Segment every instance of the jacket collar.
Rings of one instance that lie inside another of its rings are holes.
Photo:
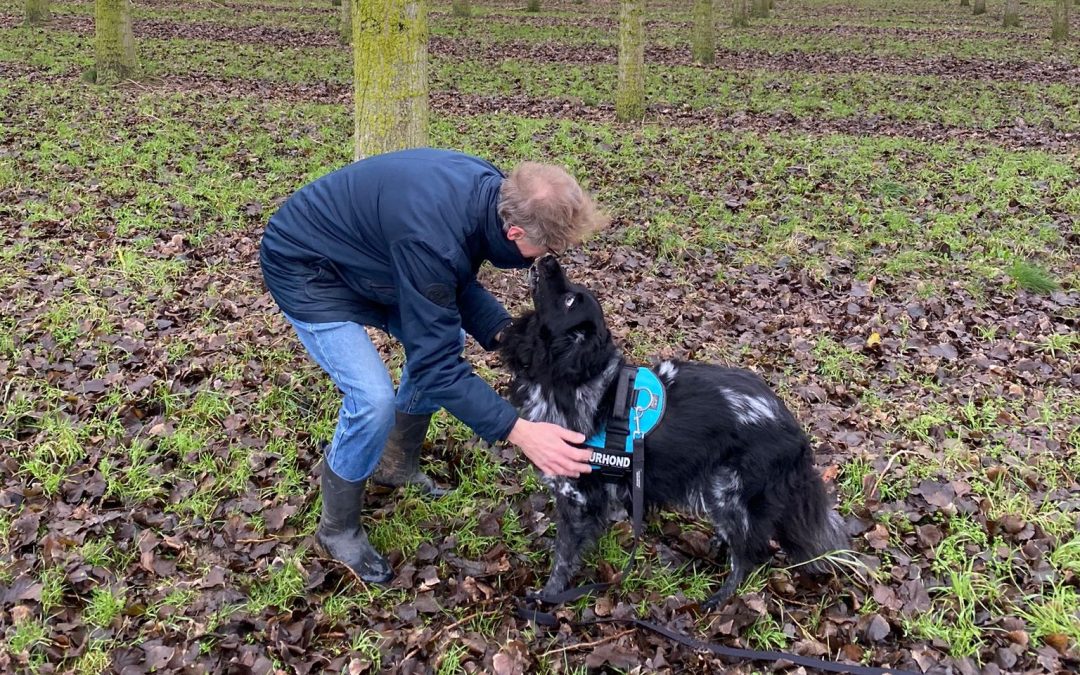
[[[503,230],[503,222],[497,211],[500,189],[503,179],[502,174],[490,174],[482,177],[475,206],[477,215],[478,226],[471,237],[469,242],[474,264],[478,268],[484,259],[490,262],[496,267],[503,269],[526,268],[533,262],[522,256],[515,243],[507,239]]]

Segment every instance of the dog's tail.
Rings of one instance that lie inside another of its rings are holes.
[[[777,537],[793,562],[801,564],[798,569],[816,573],[834,572],[838,568],[830,561],[828,553],[850,550],[850,543],[845,531],[843,518],[832,508],[823,481],[810,460],[811,450],[807,441],[804,461],[789,475],[786,493],[789,498],[788,507],[777,526]]]

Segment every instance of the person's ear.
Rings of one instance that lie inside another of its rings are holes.
[[[526,237],[526,232],[520,227],[512,224],[506,231],[506,236],[509,241],[517,241]]]

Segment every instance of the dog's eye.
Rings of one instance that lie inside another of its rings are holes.
[[[569,308],[573,306],[575,302],[576,298],[573,294],[568,294],[564,299],[564,303],[567,308]]]

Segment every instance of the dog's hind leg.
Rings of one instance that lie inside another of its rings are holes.
[[[585,486],[559,477],[549,483],[556,495],[556,535],[553,567],[551,574],[541,593],[541,598],[549,598],[565,590],[579,569],[583,557],[594,545],[608,525],[607,516],[609,499],[605,486],[594,484]]]
[[[744,503],[738,478],[732,471],[722,471],[714,480],[707,497],[710,517],[717,528],[716,539],[726,544],[730,565],[730,572],[721,588],[703,603],[702,607],[707,610],[715,608],[731,597],[753,569],[769,558],[769,533],[757,528],[751,529],[748,511]]]

